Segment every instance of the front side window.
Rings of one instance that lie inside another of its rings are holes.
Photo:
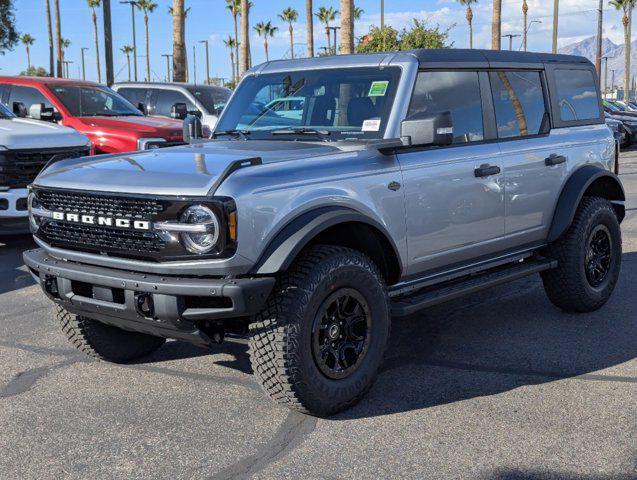
[[[478,72],[450,71],[451,72],[435,71],[419,72],[409,111],[409,116],[422,113],[436,114],[450,112],[452,116],[454,135],[454,144],[480,141],[484,139],[483,113]]]
[[[186,104],[187,110],[190,112],[196,112],[197,110],[196,106],[182,93],[177,91],[157,89],[155,91],[157,96],[156,98],[155,107],[151,113],[155,115],[170,117],[172,112],[173,105],[180,103]]]
[[[141,88],[124,87],[117,90],[117,92],[132,104],[137,107],[141,104],[145,105],[147,96],[147,89]]]
[[[2,104],[0,102],[0,118],[13,118],[14,116],[9,109]]]
[[[562,121],[572,121],[591,120],[600,118],[599,99],[596,86],[595,78],[590,70],[573,70],[559,69],[555,71],[555,80],[557,88],[558,102],[560,109],[560,116]],[[613,103],[614,111],[623,111],[625,108]]]
[[[490,73],[496,117],[498,133],[499,138],[511,138],[537,135],[544,132],[548,126],[548,116],[540,73],[531,71],[500,71]]]
[[[26,108],[27,112],[29,112],[31,106],[37,104],[44,104],[45,108],[53,108],[53,106],[49,100],[36,88],[32,87],[17,85],[13,85],[9,97],[8,105],[11,110],[15,112],[17,108],[17,104],[22,103]]]
[[[250,133],[251,137],[289,139],[296,137],[319,136],[327,140],[361,140],[382,138],[389,118],[400,77],[400,69],[369,67],[313,70],[264,74],[248,77],[241,84],[232,101],[226,107],[215,132],[239,130]]]
[[[210,87],[189,87],[188,90],[203,106],[210,114],[216,115],[220,115],[223,109],[226,105],[229,99],[231,92],[228,90],[222,88]]]
[[[140,116],[143,114],[126,99],[109,88],[98,86],[56,86],[54,85],[49,87],[53,93],[64,105],[69,110],[73,116],[106,116],[110,117],[123,116]]]

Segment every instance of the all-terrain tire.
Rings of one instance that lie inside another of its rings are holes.
[[[617,283],[621,268],[622,245],[621,232],[618,220],[612,205],[608,200],[597,197],[585,197],[579,206],[572,224],[566,234],[548,248],[547,256],[558,260],[558,268],[542,272],[544,288],[551,302],[560,309],[569,312],[584,313],[598,310],[608,301]],[[608,233],[610,248],[610,265],[602,282],[598,285],[593,285],[587,275],[586,264],[591,252],[589,242],[595,230],[601,229]]]
[[[346,409],[358,402],[372,386],[383,358],[390,330],[390,312],[384,281],[376,265],[362,253],[348,248],[320,245],[310,248],[301,254],[289,270],[281,275],[263,310],[253,317],[250,327],[250,355],[253,370],[266,393],[275,401],[297,411],[318,416],[327,416]],[[367,304],[370,319],[368,347],[356,370],[344,378],[332,379],[321,371],[314,356],[315,348],[312,344],[318,317],[322,318],[319,313],[328,300],[342,291],[357,291]]]
[[[118,363],[124,363],[148,355],[162,346],[165,342],[164,338],[141,333],[126,331],[83,316],[73,314],[58,305],[56,315],[63,332],[71,343],[79,350],[92,357],[103,360]]]

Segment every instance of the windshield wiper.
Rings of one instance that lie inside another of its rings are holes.
[[[273,135],[311,135],[320,137],[322,140],[327,141],[326,137],[330,136],[331,132],[327,130],[320,130],[312,128],[295,128],[291,129],[284,129],[268,131]]]
[[[235,137],[239,137],[245,140],[247,140],[247,136],[252,133],[252,132],[248,130],[232,129],[230,130],[225,130],[217,131],[213,132],[211,138],[216,138],[217,136],[224,135],[230,135]]]

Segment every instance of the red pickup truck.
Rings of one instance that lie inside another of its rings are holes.
[[[136,107],[110,88],[96,83],[84,81],[43,77],[0,77],[0,101],[18,116],[54,122],[70,127],[88,136],[94,146],[96,153],[113,153],[165,147],[183,144],[183,132],[182,121],[163,117],[146,116]]]

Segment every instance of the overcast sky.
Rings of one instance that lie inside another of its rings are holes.
[[[211,40],[211,75],[230,77],[230,59],[222,40],[234,32],[231,15],[225,8],[225,0],[186,0],[186,5],[192,7],[187,22],[187,39],[189,62],[192,62],[192,48],[198,40],[207,39]],[[386,23],[398,29],[408,26],[414,18],[425,20],[432,25],[439,24],[445,28],[451,28],[450,37],[456,47],[463,48],[468,45],[465,11],[456,0],[385,0]],[[72,42],[65,58],[74,62],[70,67],[71,75],[77,77],[79,73],[81,47],[86,47],[87,78],[96,80],[95,59],[90,11],[85,0],[60,0],[62,16],[62,36]],[[251,26],[262,20],[271,20],[280,30],[270,42],[270,59],[289,56],[289,43],[287,26],[278,19],[277,14],[290,5],[299,11],[299,21],[295,28],[295,50],[304,51],[305,35],[305,0],[253,0],[254,6],[251,12]],[[560,0],[560,47],[596,34],[598,0]],[[21,33],[29,33],[37,39],[31,53],[33,65],[48,67],[48,46],[44,5],[44,0],[15,0],[17,27]],[[150,17],[150,35],[151,69],[155,80],[164,80],[167,65],[161,54],[172,53],[172,20],[167,10],[172,0],[155,0],[160,5]],[[117,80],[125,80],[127,76],[125,56],[118,50],[124,45],[132,43],[130,7],[111,0],[112,9],[115,68]],[[529,50],[550,51],[553,1],[549,0],[528,0],[529,20],[539,20],[543,23],[532,25],[529,36]],[[492,1],[481,0],[474,7],[474,46],[481,48],[490,47]],[[521,9],[522,0],[503,0],[503,33],[521,33],[522,16]],[[359,0],[356,5],[364,9],[364,14],[356,26],[356,37],[366,33],[370,26],[379,23],[380,0]],[[0,74],[16,74],[26,68],[26,56],[22,44],[0,58]],[[620,15],[605,2],[605,36],[617,43],[623,43],[623,31]],[[145,68],[143,18],[141,13],[137,13],[138,70],[141,79]],[[262,40],[252,31],[253,64],[265,60]],[[197,69],[200,80],[205,67],[203,46],[197,44]],[[315,20],[315,49],[326,44],[324,31]],[[339,0],[314,0],[315,10],[322,5],[339,8]],[[514,50],[520,47],[521,39],[514,39]],[[100,36],[102,33],[101,10],[99,16]]]

